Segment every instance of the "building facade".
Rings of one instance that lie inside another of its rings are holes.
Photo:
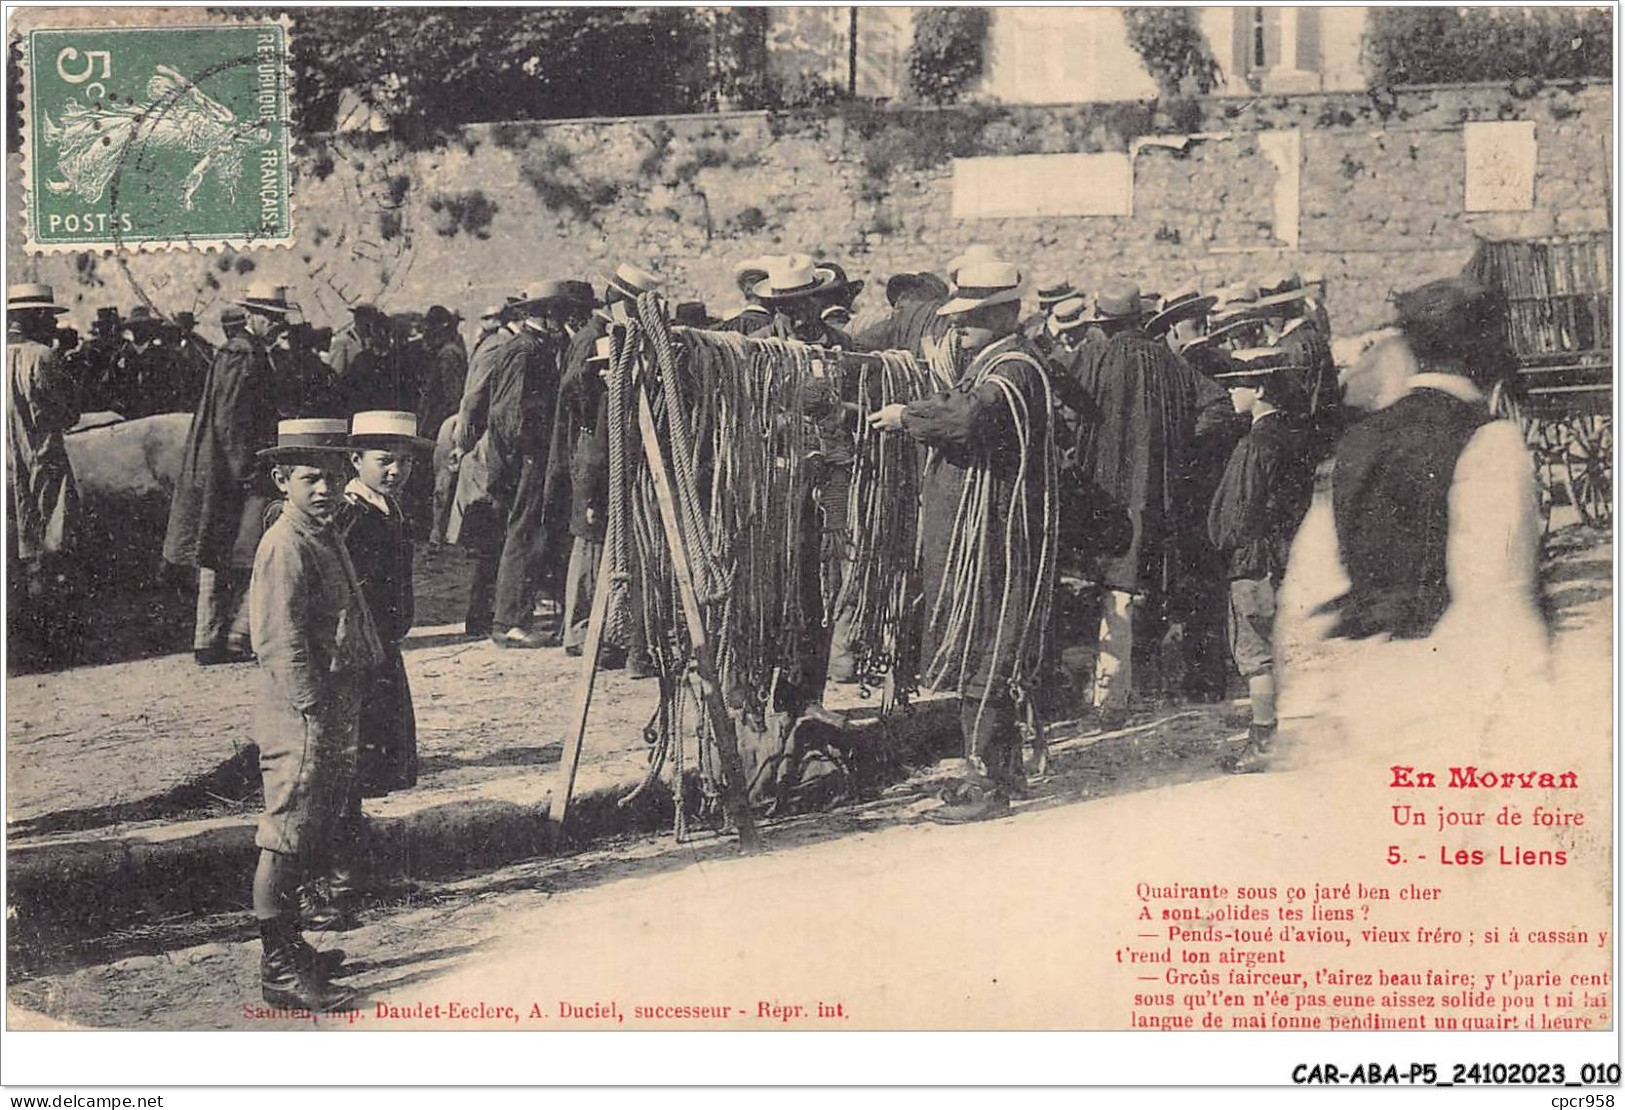
[[[1130,44],[1120,9],[1076,7],[994,7],[986,45],[984,73],[971,98],[1018,104],[1136,100],[1156,96],[1157,85]],[[1201,30],[1223,74],[1218,92],[1235,95],[1350,90],[1363,88],[1362,52],[1368,8],[1243,6],[1195,8]],[[881,99],[899,98],[906,88],[906,56],[912,36],[913,7],[785,7],[769,9],[769,70],[782,87],[810,76],[839,90],[855,89],[857,96]],[[855,21],[858,50],[850,51]]]

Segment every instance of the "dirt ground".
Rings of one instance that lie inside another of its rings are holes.
[[[666,880],[736,858],[734,842],[707,834],[680,845],[667,836],[625,837],[573,855],[537,860],[444,882],[416,882],[386,891],[368,906],[360,929],[329,940],[350,952],[349,979],[368,999],[408,998],[449,977],[489,982],[514,955],[513,922],[558,899],[591,898],[618,922],[641,897],[673,897]],[[14,1023],[39,1018],[89,1027],[172,1029],[305,1028],[309,1020],[246,1015],[242,1003],[255,1000],[258,946],[245,913],[181,919],[83,945],[62,966],[8,985]],[[1307,802],[1290,773],[1237,780],[1215,771],[1213,757],[1221,740],[1237,731],[1234,706],[1172,707],[1146,716],[1122,734],[1088,737],[1063,724],[1053,731],[1051,769],[1017,810],[1042,814],[1102,802],[1085,836],[1136,837],[1119,810],[1130,799],[1174,815],[1177,823],[1223,827],[1239,797],[1263,813],[1345,805],[1337,791]],[[436,775],[477,775],[542,757],[535,735],[539,658],[553,653],[504,653],[480,644],[441,643],[410,653],[422,721],[435,749],[448,751]],[[938,769],[921,769],[874,800],[767,823],[768,866],[791,875],[801,848],[821,876],[855,866],[884,873],[895,864],[876,844],[916,843]],[[1550,538],[1545,573],[1557,664],[1577,698],[1596,703],[1611,681],[1612,549],[1607,537],[1573,528]],[[627,734],[635,737],[645,715],[638,692],[603,699]],[[99,710],[67,707],[73,699],[48,682],[56,712],[88,730]],[[195,681],[166,692],[165,697],[217,697]],[[1291,855],[1298,839],[1271,832],[1268,844]],[[149,705],[151,680],[122,678]],[[35,700],[28,720],[52,721]],[[1038,852],[1011,843],[1001,850]]]
[[[128,600],[126,609],[92,625],[86,654],[106,661],[97,665],[14,675],[8,680],[8,832],[25,836],[118,824],[253,812],[259,805],[257,774],[250,759],[253,665],[196,667],[189,650],[192,596],[162,587]],[[569,705],[580,674],[579,662],[554,649],[515,652],[461,634],[468,566],[459,550],[428,547],[417,563],[418,621],[404,648],[420,732],[420,789],[454,790],[513,773],[514,767],[550,767],[560,759],[563,707]],[[655,708],[655,684],[617,671],[600,673],[584,756],[587,761],[644,760],[642,732]],[[154,654],[154,626],[170,630],[165,654]],[[562,708],[538,715],[538,706]]]

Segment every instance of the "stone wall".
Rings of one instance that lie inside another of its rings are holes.
[[[1326,274],[1334,326],[1349,333],[1381,324],[1389,291],[1460,269],[1479,235],[1501,238],[1609,228],[1613,131],[1610,86],[1574,84],[1531,91],[1482,86],[1408,90],[1395,96],[1343,93],[1189,102],[1160,110],[1138,103],[784,116],[758,113],[654,119],[502,124],[471,128],[443,149],[413,152],[367,137],[310,137],[297,152],[295,248],[221,253],[172,252],[121,258],[84,254],[32,259],[19,254],[20,217],[10,221],[14,279],[55,283],[82,328],[100,303],[129,308],[142,294],[164,313],[192,309],[205,319],[253,279],[288,283],[316,322],[341,321],[347,303],[369,298],[395,310],[444,303],[472,319],[481,307],[539,277],[594,274],[621,257],[653,265],[680,298],[699,297],[719,312],[736,305],[728,266],[748,254],[802,250],[841,260],[854,275],[873,278],[859,311],[881,307],[883,277],[903,269],[936,268],[971,241],[995,242],[1039,276],[1066,275],[1086,290],[1118,274],[1165,293],[1194,282],[1208,287],[1286,266]],[[1129,149],[1136,138],[1134,215],[963,220],[951,217],[951,156]],[[1540,150],[1533,212],[1464,213],[1463,122],[1501,119],[1534,120]],[[1295,250],[1272,233],[1277,168],[1259,152],[1258,132],[1292,129],[1301,132],[1299,244]],[[1200,135],[1180,148],[1142,141],[1153,133]]]

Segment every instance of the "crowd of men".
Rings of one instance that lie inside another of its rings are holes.
[[[421,436],[439,443],[433,466],[414,474],[402,498],[416,539],[459,543],[473,554],[465,630],[508,647],[578,646],[604,528],[607,462],[598,343],[607,335],[616,306],[662,286],[652,272],[628,263],[603,276],[600,288],[580,279],[541,281],[484,310],[466,346],[457,314],[440,305],[390,316],[371,303],[357,303],[340,329],[312,326],[287,288],[257,282],[221,312],[218,348],[197,335],[191,313],[164,320],[145,307],[100,310],[86,343],[61,327],[45,338],[58,356],[73,412],[108,409],[127,417],[190,409],[195,413],[163,553],[168,562],[200,572],[194,651],[204,665],[250,658],[244,603],[259,528],[253,523],[274,493],[254,476],[253,453],[274,441],[277,418],[343,417],[374,410],[413,412]],[[1046,374],[1067,459],[1062,510],[1065,598],[1105,604],[1098,625],[1085,606],[1060,605],[1054,642],[1081,647],[1084,673],[1071,676],[1106,726],[1122,723],[1135,691],[1220,699],[1228,680],[1222,561],[1207,538],[1206,513],[1231,450],[1245,428],[1218,382],[1244,350],[1247,363],[1281,367],[1311,461],[1325,457],[1339,422],[1322,284],[1290,274],[1159,297],[1120,280],[1087,294],[1063,278],[1035,282],[1018,266],[1014,285],[993,290],[1002,306],[1036,294],[1036,310],[1018,320],[1015,337]],[[798,255],[751,258],[733,267],[742,307],[719,317],[697,301],[676,301],[671,315],[681,325],[800,340],[843,350],[902,349],[926,359],[963,321],[943,306],[971,299],[997,252],[978,243],[937,273],[901,272],[885,281],[883,309],[858,306],[864,286],[835,262]],[[647,655],[636,643],[612,648],[610,662],[648,673]],[[831,673],[850,679],[837,636]],[[829,498],[825,527],[840,529],[838,498]],[[1081,658],[1062,649],[1055,664]]]
[[[628,263],[607,274],[600,289],[580,279],[541,281],[482,312],[468,348],[457,315],[440,305],[392,316],[361,302],[337,332],[306,322],[288,288],[256,283],[219,314],[224,339],[216,348],[197,335],[189,313],[165,321],[141,305],[124,319],[104,308],[83,345],[65,328],[50,333],[74,412],[109,409],[127,417],[193,408],[193,418],[163,557],[200,573],[194,652],[204,665],[250,658],[244,602],[262,512],[274,493],[254,475],[253,453],[273,441],[278,417],[345,417],[376,410],[413,412],[421,435],[439,443],[434,466],[415,473],[403,497],[415,538],[459,543],[473,554],[466,631],[509,647],[577,646],[604,528],[607,463],[598,344],[608,333],[615,307],[662,285],[652,272]],[[1062,278],[1035,283],[1017,266],[1015,283],[993,290],[1000,305],[1016,305],[1034,291],[1038,309],[1018,321],[1014,335],[1047,376],[1066,453],[1063,563],[1069,597],[1105,603],[1098,626],[1086,609],[1061,605],[1055,642],[1082,646],[1085,674],[1072,676],[1107,727],[1123,721],[1135,691],[1222,698],[1228,677],[1223,572],[1207,534],[1206,513],[1229,454],[1244,428],[1219,381],[1243,350],[1250,365],[1267,349],[1289,385],[1288,411],[1303,423],[1310,459],[1324,458],[1339,423],[1322,287],[1293,273],[1162,297],[1116,281],[1087,295]],[[857,306],[866,282],[850,279],[838,263],[797,255],[746,259],[733,268],[743,307],[718,319],[696,300],[675,303],[676,323],[849,349],[904,349],[925,359],[946,343],[962,315],[942,308],[973,296],[997,252],[974,244],[944,273],[900,272],[885,282],[883,311]],[[633,673],[647,673],[647,656],[636,643],[622,646]],[[840,529],[838,498],[829,498],[825,526]],[[832,645],[834,676],[846,679],[840,642]]]

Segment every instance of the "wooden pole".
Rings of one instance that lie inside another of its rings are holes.
[[[714,729],[724,772],[723,792],[725,805],[738,833],[742,852],[754,852],[760,848],[760,840],[754,825],[745,791],[745,776],[732,717],[723,699],[712,648],[705,634],[704,623],[678,519],[676,505],[662,453],[646,388],[638,383],[639,424],[646,458],[654,481],[663,526],[668,543],[705,703]],[[682,798],[680,783],[675,796]]]
[[[576,691],[572,731],[566,735],[560,770],[562,781],[551,794],[547,819],[550,841],[561,834],[571,800],[599,663],[610,585],[610,546],[606,538],[598,568],[589,617],[587,636],[582,655],[583,669]],[[561,613],[561,637],[567,630],[568,613]]]

